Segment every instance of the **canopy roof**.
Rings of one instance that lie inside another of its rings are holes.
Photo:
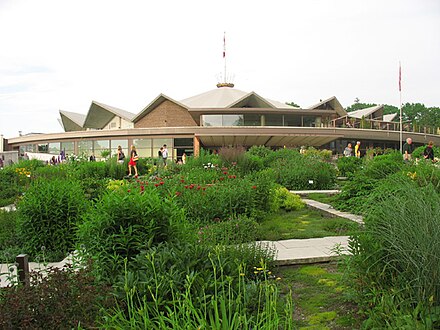
[[[88,128],[101,129],[107,124],[116,116],[120,117],[130,122],[132,121],[135,116],[135,114],[129,112],[118,108],[101,103],[94,101],[92,102],[87,115],[84,121],[83,127]]]
[[[84,130],[83,126],[86,116],[82,114],[60,110],[59,111],[61,119],[61,123],[63,127],[66,132],[73,131],[77,131]]]
[[[370,107],[350,112],[348,112],[348,116],[352,118],[356,118],[361,119],[362,117],[366,118],[372,116],[372,119],[382,117],[382,112],[379,110],[383,110],[383,105],[378,105],[376,106]]]

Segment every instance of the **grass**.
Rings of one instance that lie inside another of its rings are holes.
[[[343,276],[336,263],[326,263],[313,265],[281,267],[277,270],[278,274],[281,278],[280,283],[282,292],[288,292],[292,289],[295,308],[293,317],[295,329],[360,329],[363,321],[359,315],[357,305],[351,300],[348,288],[344,286]]]
[[[293,239],[316,238],[331,236],[343,236],[350,235],[356,232],[358,228],[358,224],[346,219],[334,217],[328,217],[318,211],[311,210],[306,208],[301,210],[288,212],[284,211],[269,215],[260,223],[259,240],[278,240]]]

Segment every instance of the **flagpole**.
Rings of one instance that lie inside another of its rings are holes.
[[[224,33],[224,45],[223,50],[224,66],[224,83],[227,83],[226,72],[226,53],[225,36],[225,31]]]
[[[403,136],[402,117],[402,102],[401,83],[401,64],[399,60],[399,93],[400,99],[399,103],[400,113],[400,132],[399,136],[400,142],[400,152],[403,153],[402,140],[403,142]]]

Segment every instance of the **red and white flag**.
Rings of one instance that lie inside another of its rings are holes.
[[[401,65],[399,61],[399,91],[401,91]]]
[[[224,32],[224,36],[223,40],[224,38],[223,42],[224,40],[223,54],[223,58],[225,58],[226,49],[225,44],[225,34]]]

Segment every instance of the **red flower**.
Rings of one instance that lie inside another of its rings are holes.
[[[129,193],[132,191],[129,189],[126,191]]]
[[[176,196],[180,196],[181,194],[181,192],[177,191],[175,193]]]
[[[183,179],[181,179],[180,182],[183,183],[186,181]]]
[[[140,188],[142,192],[143,192],[145,188],[144,185],[141,185]]]
[[[224,177],[220,177],[219,180],[222,181],[224,180]]]
[[[252,186],[252,189],[257,189],[257,186],[253,185],[255,186]]]
[[[160,185],[163,185],[165,183],[162,181],[161,180]]]
[[[201,186],[197,186],[197,190],[200,190],[201,188]]]
[[[156,188],[157,187],[160,185],[156,183],[154,184]]]
[[[203,187],[202,190],[205,191],[206,189],[206,187]]]
[[[222,173],[225,175],[227,175],[227,172],[225,171]]]

